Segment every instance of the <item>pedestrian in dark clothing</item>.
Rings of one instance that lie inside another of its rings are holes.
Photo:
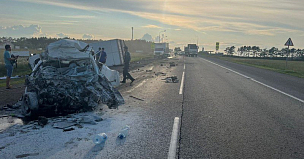
[[[107,55],[105,51],[104,52],[104,48],[102,48],[101,54],[99,60],[99,62],[105,64],[106,63]]]
[[[123,73],[123,81],[120,82],[122,83],[126,83],[126,80],[129,79],[131,80],[130,86],[134,81],[135,80],[129,73],[129,67],[131,59],[131,56],[129,52],[128,51],[128,47],[125,46],[124,48],[125,50],[124,64]]]
[[[102,69],[103,64],[107,63],[106,62],[107,56],[107,54],[104,50],[106,49],[102,48],[99,47],[99,51],[97,51],[96,56],[96,60],[100,69]]]
[[[98,64],[100,58],[101,52],[101,47],[98,48],[100,49],[96,52],[95,59]]]

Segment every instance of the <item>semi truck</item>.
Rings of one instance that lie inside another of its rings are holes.
[[[198,51],[199,47],[195,44],[188,44],[187,51],[186,55],[190,57],[197,57],[198,53]]]
[[[154,54],[155,57],[159,57],[170,56],[169,47],[169,43],[155,43],[155,47]]]

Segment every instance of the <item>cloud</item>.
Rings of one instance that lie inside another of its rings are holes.
[[[141,27],[148,28],[162,28],[156,25],[150,25],[152,24],[144,26]]]
[[[41,27],[38,25],[22,26],[24,25],[15,25],[13,26],[7,26],[9,27],[0,26],[0,34],[1,36],[14,37],[28,37],[39,36],[39,34],[42,34]]]
[[[70,37],[66,34],[62,33],[57,33],[59,34],[55,34],[60,38]]]
[[[120,20],[122,14],[132,18],[131,23],[142,27],[141,29],[156,29],[161,27],[166,28],[181,28],[182,30],[175,29],[175,37],[169,36],[177,43],[183,42],[188,43],[189,37],[180,38],[176,37],[191,33],[198,35],[203,34],[207,34],[209,40],[216,41],[217,37],[222,37],[222,40],[228,43],[235,41],[242,43],[270,45],[278,43],[282,37],[291,36],[298,37],[299,41],[303,41],[304,29],[304,16],[298,16],[303,14],[304,1],[294,0],[204,0],[202,9],[201,1],[197,0],[142,0],[138,1],[134,0],[115,0],[107,1],[93,0],[88,3],[88,1],[74,0],[54,0],[50,1],[40,0],[13,0],[18,1],[39,4],[46,6],[55,6],[60,9],[68,8],[79,13],[78,17],[81,22],[86,15],[95,15],[101,13],[108,13],[114,16],[112,23]],[[66,20],[79,20],[68,15],[61,18],[72,18]],[[201,42],[207,42],[207,40],[202,39]],[[138,23],[139,20],[146,23]],[[304,47],[304,41],[300,44]],[[80,37],[84,33],[79,33]],[[74,25],[75,28],[80,25]]]
[[[253,1],[235,0],[204,0],[204,10],[201,5],[198,5],[198,0],[154,0],[156,1],[144,0],[139,1],[131,0],[127,0],[95,1],[90,1],[90,4],[85,1],[79,1],[67,0],[63,1],[57,0],[50,1],[38,0],[16,0],[19,1],[42,4],[84,10],[94,12],[116,12],[125,13],[138,16],[146,19],[153,20],[166,24],[190,29],[204,33],[208,31],[233,32],[231,33],[239,32],[252,35],[276,35],[274,28],[277,27],[284,29],[292,29],[288,26],[294,26],[293,30],[296,30],[300,32],[304,29],[304,17],[299,15],[303,8],[304,2],[296,0],[257,0]],[[237,27],[235,28],[228,27],[238,23],[254,24],[245,30]],[[253,25],[262,25],[269,28],[267,30],[258,28]],[[142,26],[148,28],[160,28],[159,26],[153,25]],[[287,26],[277,25],[278,23],[283,24],[288,24]],[[77,18],[84,17],[85,16],[81,16]]]
[[[148,41],[153,41],[153,39],[151,35],[147,33],[140,39]]]
[[[81,37],[84,39],[94,39],[94,35],[89,34],[85,34]]]
[[[76,16],[72,15],[74,16],[60,16],[61,18],[65,18],[78,19],[92,19],[96,18],[96,16],[92,16],[82,15],[74,15]]]

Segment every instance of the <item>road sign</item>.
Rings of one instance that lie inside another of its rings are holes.
[[[290,37],[285,44],[285,46],[288,46],[287,57],[286,58],[285,71],[287,68],[287,64],[288,56],[290,52],[289,51],[289,46],[294,46],[293,42],[292,41]]]
[[[285,46],[294,46],[292,41],[290,37],[285,44]]]
[[[220,50],[219,49],[219,42],[216,42],[216,51]]]

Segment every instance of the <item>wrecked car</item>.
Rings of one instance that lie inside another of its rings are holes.
[[[22,111],[25,116],[36,116],[40,114],[59,115],[93,110],[96,106],[102,103],[106,104],[111,109],[115,108],[124,103],[124,100],[120,93],[114,88],[108,80],[101,72],[94,58],[94,53],[87,44],[79,41],[65,39],[50,44],[44,53],[34,57],[35,58],[30,65],[32,66],[32,73],[27,77],[25,82],[26,86],[22,101]]]

